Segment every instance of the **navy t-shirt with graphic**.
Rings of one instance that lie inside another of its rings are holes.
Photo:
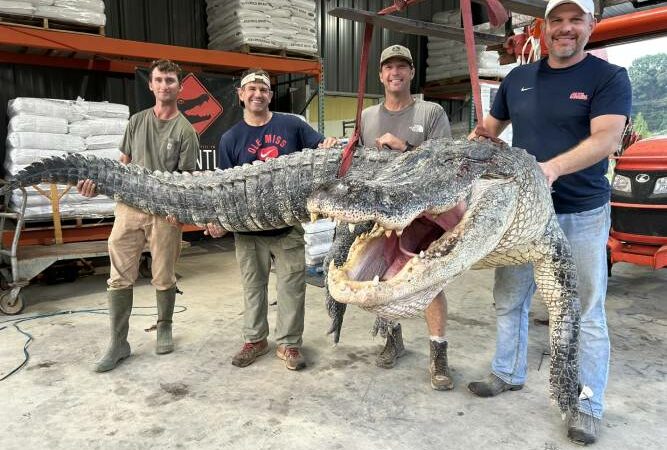
[[[313,129],[308,123],[293,115],[274,112],[271,119],[263,126],[252,126],[243,121],[239,122],[222,135],[218,149],[218,168],[224,169],[252,162],[256,160],[264,161],[268,159],[292,153],[307,148],[315,148],[324,140],[324,136]]]
[[[591,135],[590,122],[593,118],[607,114],[631,116],[631,90],[629,78],[625,69],[588,54],[582,61],[570,67],[559,69],[550,68],[545,58],[535,63],[514,68],[502,83],[489,113],[498,120],[512,120],[513,146],[525,149],[541,163],[569,150]],[[554,184],[553,202],[557,213],[572,213],[586,211],[602,206],[609,201],[610,193],[609,181],[605,178],[609,161],[605,158],[596,164],[572,174],[561,176]]]

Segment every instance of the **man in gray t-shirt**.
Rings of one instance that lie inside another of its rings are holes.
[[[413,98],[410,92],[410,85],[415,73],[413,62],[409,49],[399,45],[392,45],[382,52],[380,62],[380,79],[385,89],[385,99],[383,103],[367,108],[362,112],[360,136],[361,143],[368,147],[388,148],[398,151],[409,151],[428,139],[447,137],[451,137],[450,125],[443,108],[437,104]],[[445,335],[447,312],[445,295],[440,291],[425,311],[425,318],[430,336],[430,362],[431,386],[437,390],[449,390],[453,388],[447,361],[447,342]],[[378,318],[379,324],[378,328],[383,335],[386,329],[386,345],[377,358],[377,366],[391,369],[404,351],[400,323],[388,322]]]

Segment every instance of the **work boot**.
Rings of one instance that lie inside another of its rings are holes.
[[[384,368],[392,368],[396,363],[397,359],[405,353],[405,350],[402,337],[402,331],[400,323],[387,330],[387,335],[385,347],[383,349],[378,355],[376,361],[376,366]]]
[[[580,445],[585,445],[592,444],[596,441],[600,430],[601,420],[583,412],[580,411],[570,415],[568,422],[568,438],[574,443]]]
[[[157,325],[157,333],[156,354],[166,354],[172,352],[174,347],[172,337],[172,321],[175,302],[176,286],[166,290],[156,290],[156,296],[158,316]]]
[[[232,359],[232,365],[239,367],[245,367],[251,364],[260,356],[269,352],[267,339],[262,340],[254,343],[246,342],[241,349]]]
[[[108,290],[108,295],[109,313],[111,329],[110,343],[104,355],[101,359],[96,362],[94,370],[97,372],[105,372],[114,369],[118,363],[129,356],[131,352],[130,346],[127,340],[129,325],[129,318],[131,313],[133,300],[133,289],[130,288],[115,290]]]
[[[513,385],[507,383],[500,378],[493,374],[489,374],[485,381],[472,382],[468,384],[468,389],[474,394],[480,397],[492,397],[506,391],[516,391],[522,389],[524,385]]]
[[[453,387],[453,382],[450,376],[448,365],[447,352],[448,341],[440,342],[430,340],[430,364],[429,369],[431,376],[431,385],[434,390],[451,390]]]
[[[280,344],[276,351],[276,356],[281,359],[285,361],[286,369],[293,370],[298,370],[302,369],[306,367],[306,362],[299,348],[295,347],[288,347],[284,344]]]

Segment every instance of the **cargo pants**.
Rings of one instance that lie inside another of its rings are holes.
[[[146,213],[119,202],[116,206],[114,224],[108,242],[109,253],[111,264],[110,277],[107,282],[109,290],[123,289],[132,287],[138,276],[141,256],[147,244],[152,258],[152,285],[158,290],[167,290],[176,284],[175,266],[180,254],[182,232],[180,228],[169,223],[164,218]]]
[[[269,336],[268,311],[268,284],[272,258],[274,259],[278,299],[277,321],[275,328],[275,339],[278,344],[283,344],[289,347],[301,347],[304,325],[305,301],[305,255],[303,229],[296,225],[290,233],[279,236],[258,236],[235,234],[236,256],[241,271],[244,296],[244,319],[243,334],[245,342],[258,342]]]

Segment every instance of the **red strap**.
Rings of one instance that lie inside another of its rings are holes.
[[[472,90],[477,123],[482,125],[483,119],[481,97],[475,46],[474,41],[474,34],[472,20],[471,0],[460,0],[461,11],[462,15],[465,40],[466,50],[470,76]]]
[[[492,26],[498,26],[504,23],[509,19],[508,14],[505,8],[499,0],[485,0],[487,7],[489,17],[489,21]]]
[[[363,103],[366,86],[367,73],[369,52],[374,25],[367,23],[365,25],[364,38],[361,55],[357,102],[357,107],[354,132],[343,152],[338,173],[339,178],[344,176],[348,171],[353,159],[353,155],[360,135],[360,128],[361,112],[363,108]]]

